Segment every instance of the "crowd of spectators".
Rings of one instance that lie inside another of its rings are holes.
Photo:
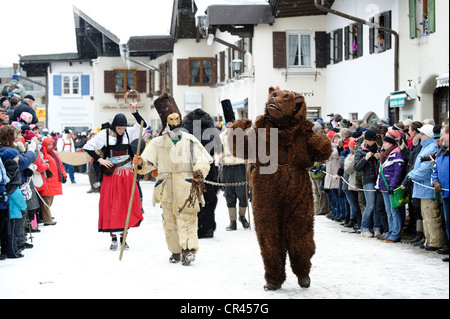
[[[449,225],[448,217],[449,175],[448,169],[449,139],[448,118],[441,124],[429,119],[421,121],[405,120],[390,126],[389,119],[382,119],[372,124],[361,124],[344,119],[338,122],[325,123],[320,119],[314,123],[314,130],[320,134],[327,134],[333,147],[333,153],[325,163],[316,163],[310,172],[314,193],[315,215],[324,215],[331,220],[337,222],[349,232],[356,233],[365,238],[375,238],[385,243],[407,243],[428,251],[444,255],[448,255]],[[410,201],[405,205],[398,207],[392,205],[391,197],[397,187],[406,190]],[[443,261],[448,262],[448,256]]]

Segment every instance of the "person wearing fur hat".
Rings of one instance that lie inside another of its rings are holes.
[[[222,171],[220,179],[222,183],[238,183],[246,181],[246,169],[245,160],[240,158],[234,157],[228,146],[228,135],[231,127],[235,121],[234,112],[230,100],[222,100],[222,106],[226,123],[226,130],[220,134],[220,139],[223,146],[223,151],[220,160],[222,167]],[[229,231],[233,231],[237,229],[237,215],[239,215],[239,219],[244,229],[249,229],[249,223],[245,217],[245,213],[248,205],[247,204],[246,185],[243,186],[228,186],[224,187],[224,196],[225,196],[229,213],[230,223],[226,230]],[[238,213],[236,208],[237,202],[239,200]]]
[[[144,121],[144,128],[148,126],[137,110],[137,103],[129,103],[129,109],[136,121],[133,127],[128,127],[128,121],[126,116],[122,113],[116,114],[111,124],[107,123],[104,129],[102,130],[85,144],[83,148],[94,160],[100,164],[103,171],[100,193],[99,208],[99,217],[98,228],[99,232],[105,232],[110,233],[111,241],[110,249],[114,251],[118,249],[117,235],[120,234],[122,243],[127,218],[128,208],[132,191],[134,176],[131,160],[134,154],[131,145],[132,141],[139,138],[141,121]],[[143,219],[139,192],[135,192],[132,201],[132,209],[130,213],[129,227],[134,228],[139,227]],[[95,151],[102,151],[102,157]],[[125,243],[125,249],[129,248],[127,243]]]
[[[203,192],[204,188],[204,179],[208,175],[213,159],[196,137],[180,129],[182,124],[180,112],[173,98],[166,92],[153,102],[163,124],[161,134],[147,145],[141,156],[135,156],[133,163],[138,164],[138,173],[144,175],[158,167],[158,174],[153,193],[153,205],[160,203],[162,208],[164,220],[163,224],[168,249],[172,254],[169,258],[169,262],[174,263],[182,262],[182,265],[188,265],[195,260],[195,256],[199,249],[197,229],[198,229],[198,218],[197,214],[200,210],[200,205],[204,206]]]

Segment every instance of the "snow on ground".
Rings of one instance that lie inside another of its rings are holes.
[[[280,290],[273,292],[264,291],[264,269],[254,229],[244,231],[239,222],[237,231],[227,233],[228,215],[223,193],[219,192],[219,203],[216,212],[217,229],[213,239],[200,239],[200,248],[195,262],[188,267],[167,262],[170,254],[166,247],[162,225],[161,208],[151,206],[151,194],[154,183],[145,181],[141,183],[144,194],[144,220],[140,227],[129,230],[127,242],[131,248],[123,253],[123,260],[119,262],[119,251],[109,251],[110,235],[97,232],[98,204],[99,194],[86,194],[89,187],[87,174],[76,174],[76,184],[64,183],[64,195],[56,197],[52,209],[57,226],[40,226],[41,232],[33,234],[34,248],[23,251],[25,258],[0,260],[0,299],[11,298],[34,298],[53,299],[80,298],[95,299],[99,298],[206,299],[401,299],[406,298],[449,299],[449,264],[441,261],[443,256],[404,244],[389,244],[343,232],[344,228],[323,216],[316,217],[315,229],[316,251],[312,261],[311,286],[308,290],[300,288],[287,263],[287,279]]]

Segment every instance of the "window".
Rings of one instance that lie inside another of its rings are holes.
[[[194,85],[204,86],[213,84],[214,70],[214,58],[189,58],[190,81],[190,85]]]
[[[288,34],[288,67],[312,68],[312,46],[311,41],[312,37],[310,33],[300,33],[296,34]]]
[[[62,86],[62,96],[81,96],[81,74],[61,74]]]
[[[134,70],[115,70],[115,92],[118,93],[123,93],[127,92],[131,90],[135,90],[136,82],[136,71]]]
[[[344,34],[345,42],[345,59],[347,60],[351,59],[355,59],[363,55],[363,29],[362,24],[358,23],[352,25],[345,28],[345,36]]]
[[[333,60],[334,64],[338,63],[342,61],[342,39],[343,35],[342,33],[342,29],[340,29],[333,32]]]
[[[374,28],[370,28],[369,32],[370,44],[370,54],[377,53],[381,53],[392,48],[392,34],[387,32],[382,31]],[[386,28],[391,29],[391,11],[387,11],[380,14],[376,16],[371,18],[370,21],[380,25]]]

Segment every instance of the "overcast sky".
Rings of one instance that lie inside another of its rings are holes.
[[[170,28],[173,5],[173,0],[135,0],[131,1],[115,0],[21,0],[14,2],[2,2],[2,14],[0,20],[2,28],[2,41],[0,45],[0,66],[12,67],[12,63],[19,61],[19,55],[27,55],[61,53],[76,53],[76,45],[73,9],[74,5],[79,9],[118,37],[122,43],[126,43],[130,36],[149,35],[166,35],[170,34]],[[205,10],[207,5],[219,3],[224,4],[241,4],[266,3],[268,0],[195,0],[200,10]]]

